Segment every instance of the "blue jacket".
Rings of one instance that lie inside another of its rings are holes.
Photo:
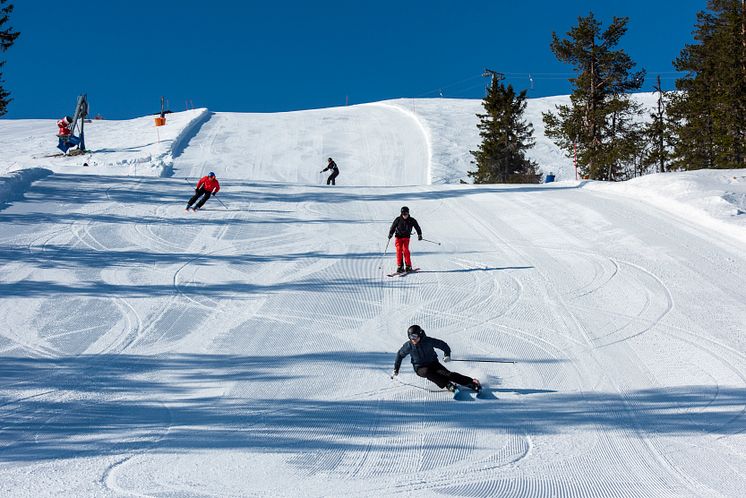
[[[420,367],[429,365],[438,361],[438,357],[435,348],[442,350],[446,356],[450,356],[451,350],[447,343],[439,339],[433,338],[423,335],[418,343],[415,345],[408,340],[397,353],[394,368],[395,373],[399,371],[402,361],[407,355],[411,355],[411,361],[415,371]]]

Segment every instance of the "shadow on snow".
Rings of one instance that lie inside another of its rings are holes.
[[[390,382],[385,376],[394,358],[390,353],[336,352],[265,357],[216,355],[182,355],[160,356],[115,355],[82,356],[53,359],[6,357],[1,359],[3,425],[0,429],[0,461],[12,462],[105,455],[148,450],[169,452],[225,448],[261,452],[291,452],[329,450],[390,452],[408,449],[400,437],[402,424],[412,420],[444,430],[480,431],[536,435],[587,430],[632,431],[643,434],[674,436],[710,434],[728,435],[746,431],[746,389],[733,387],[689,386],[631,391],[622,396],[609,392],[561,392],[492,386],[495,393],[512,392],[522,395],[520,399],[501,399],[464,404],[452,401],[448,392],[423,393],[412,387]],[[346,378],[368,378],[368,385],[353,385],[340,395],[320,372],[343,372]],[[205,397],[205,389],[220,389],[237,381],[242,396]],[[282,396],[282,386],[294,383],[307,387],[312,397]],[[434,437],[428,444],[447,449],[448,445]],[[421,450],[422,442],[418,437],[412,450]]]

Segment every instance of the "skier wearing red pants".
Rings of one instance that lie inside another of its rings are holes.
[[[436,384],[441,388],[445,388],[452,392],[456,390],[456,384],[467,387],[478,393],[481,389],[481,385],[478,379],[471,378],[456,372],[452,372],[440,363],[435,349],[441,349],[444,354],[443,362],[449,362],[451,350],[447,343],[439,339],[426,336],[425,331],[418,325],[411,325],[407,331],[409,341],[404,344],[397,353],[392,378],[398,375],[401,364],[404,358],[409,355],[414,369],[417,375],[428,379]]]
[[[418,235],[418,240],[422,240],[422,231],[416,219],[411,217],[407,206],[403,206],[398,217],[394,219],[389,232],[388,239],[395,235],[396,239],[395,243],[397,263],[397,273],[400,273],[412,271],[412,265],[409,244],[413,227]]]

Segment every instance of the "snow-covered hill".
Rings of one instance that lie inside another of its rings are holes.
[[[478,102],[441,100],[393,101],[346,108],[276,114],[176,113],[156,132],[151,118],[90,124],[90,157],[54,158],[53,121],[0,121],[3,144],[0,219],[0,491],[5,496],[522,496],[741,496],[746,484],[746,249],[746,170],[702,171],[646,177],[616,185],[568,180],[549,185],[460,185],[476,140]],[[451,394],[416,376],[406,359],[396,380],[390,378],[395,355],[413,322],[453,348],[451,369],[482,379],[488,399],[454,400]],[[424,271],[398,279],[384,276],[395,266],[387,229],[404,204],[423,228],[425,241],[412,240],[413,260]],[[213,170],[223,188],[201,213],[183,212],[196,177]],[[555,148],[539,138],[535,156],[564,178],[573,175]],[[327,156],[335,157],[342,171],[337,187],[321,186]],[[533,121],[553,100],[528,106]]]
[[[92,154],[76,157],[57,157],[54,120],[0,120],[0,134],[5,152],[0,161],[0,174],[22,168],[43,166],[55,171],[142,176],[171,176],[173,160],[185,150],[185,144],[194,139],[188,150],[191,163],[201,171],[210,167],[226,176],[260,180],[317,184],[327,156],[333,156],[342,169],[344,182],[349,185],[388,185],[457,183],[468,178],[466,172],[473,169],[471,152],[479,145],[476,113],[483,112],[481,100],[447,99],[401,99],[370,104],[315,110],[280,113],[214,113],[201,109],[167,115],[167,126],[155,128],[152,116],[124,121],[93,121],[87,125],[87,145]],[[568,96],[529,99],[525,117],[535,128],[536,145],[529,154],[545,173],[554,172],[558,180],[575,179],[572,161],[545,136],[541,113],[553,110],[557,104],[569,104]],[[646,108],[651,108],[656,98],[654,94],[642,93],[633,97]]]

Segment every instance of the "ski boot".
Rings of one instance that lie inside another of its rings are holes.
[[[404,267],[405,266],[401,265],[397,267],[396,272],[397,273],[404,273],[405,271]]]
[[[408,265],[405,268],[405,272],[411,272],[413,270],[412,266]]]
[[[468,387],[474,391],[474,392],[478,393],[481,391],[482,387],[480,381],[477,379],[472,379],[472,383]]]

